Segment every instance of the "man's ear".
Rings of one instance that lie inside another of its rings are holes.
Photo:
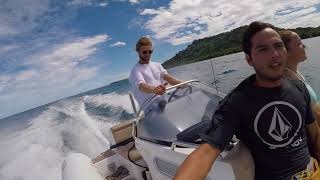
[[[245,57],[247,62],[250,66],[253,66],[252,59],[250,55],[246,54],[245,53]]]

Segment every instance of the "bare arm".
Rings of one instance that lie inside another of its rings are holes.
[[[316,121],[318,122],[319,128],[320,126],[320,102],[316,102],[316,103],[312,105],[312,109],[314,113]]]
[[[182,81],[176,79],[172,76],[168,74],[164,74],[163,77],[163,79],[167,81],[170,85],[174,85],[182,83]]]
[[[145,83],[140,83],[139,86],[139,90],[146,93],[152,93],[160,95],[164,94],[164,93],[166,90],[165,85],[167,84],[156,86],[151,86]]]
[[[139,86],[139,90],[144,92],[147,93],[155,93],[154,89],[156,88],[153,86],[151,86],[145,83],[140,83]]]
[[[309,136],[311,140],[312,145],[314,153],[316,157],[315,157],[319,162],[320,160],[320,129],[318,125],[317,121],[314,121],[314,122],[308,125],[307,124],[307,129]]]
[[[183,180],[188,179],[197,180],[201,180],[205,179],[211,168],[211,167],[221,152],[217,149],[208,144],[202,144],[186,158],[177,171],[176,176],[175,174],[174,180]]]

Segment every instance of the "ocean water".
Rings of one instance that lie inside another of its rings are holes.
[[[129,85],[128,80],[123,80],[104,87],[55,102],[6,118],[0,120],[0,180],[61,180],[61,167],[64,157],[71,152],[80,152],[86,154],[90,157],[94,157],[110,146],[110,135],[108,129],[114,125],[128,120],[133,118],[133,111],[128,97]],[[230,55],[170,69],[169,73],[183,80],[197,79],[213,85],[220,91],[227,93],[246,77],[253,73],[253,69],[246,64],[243,53],[238,53]],[[304,42],[308,47],[308,59],[301,66],[301,71],[305,76],[308,81],[318,94],[320,94],[320,60],[319,56],[320,48],[320,37],[305,40]]]

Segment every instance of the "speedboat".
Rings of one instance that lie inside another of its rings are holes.
[[[199,134],[208,132],[212,125],[211,120],[213,114],[219,102],[225,95],[212,86],[196,80],[191,80],[168,88],[163,96],[154,95],[144,102],[138,110],[136,107],[135,102],[131,93],[129,95],[135,115],[134,119],[114,126],[109,129],[113,136],[111,148],[92,159],[83,154],[77,153],[69,154],[64,161],[62,167],[62,180],[73,180],[77,179],[90,180],[116,179],[157,180],[168,180],[173,178],[179,166],[189,154],[203,142],[200,138]],[[231,148],[224,150],[215,162],[206,178],[208,180],[254,180],[254,166],[253,159],[250,152],[245,145],[234,138]]]

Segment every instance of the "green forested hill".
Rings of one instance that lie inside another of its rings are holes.
[[[191,63],[216,57],[230,54],[242,51],[241,50],[241,46],[242,36],[247,26],[243,26],[233,30],[229,32],[222,33],[217,35],[201,39],[193,41],[187,48],[179,52],[172,58],[164,62],[163,65],[166,68],[171,68],[177,66]],[[289,29],[298,33],[302,39],[320,36],[320,26],[316,28],[307,27],[309,28],[305,28]]]

